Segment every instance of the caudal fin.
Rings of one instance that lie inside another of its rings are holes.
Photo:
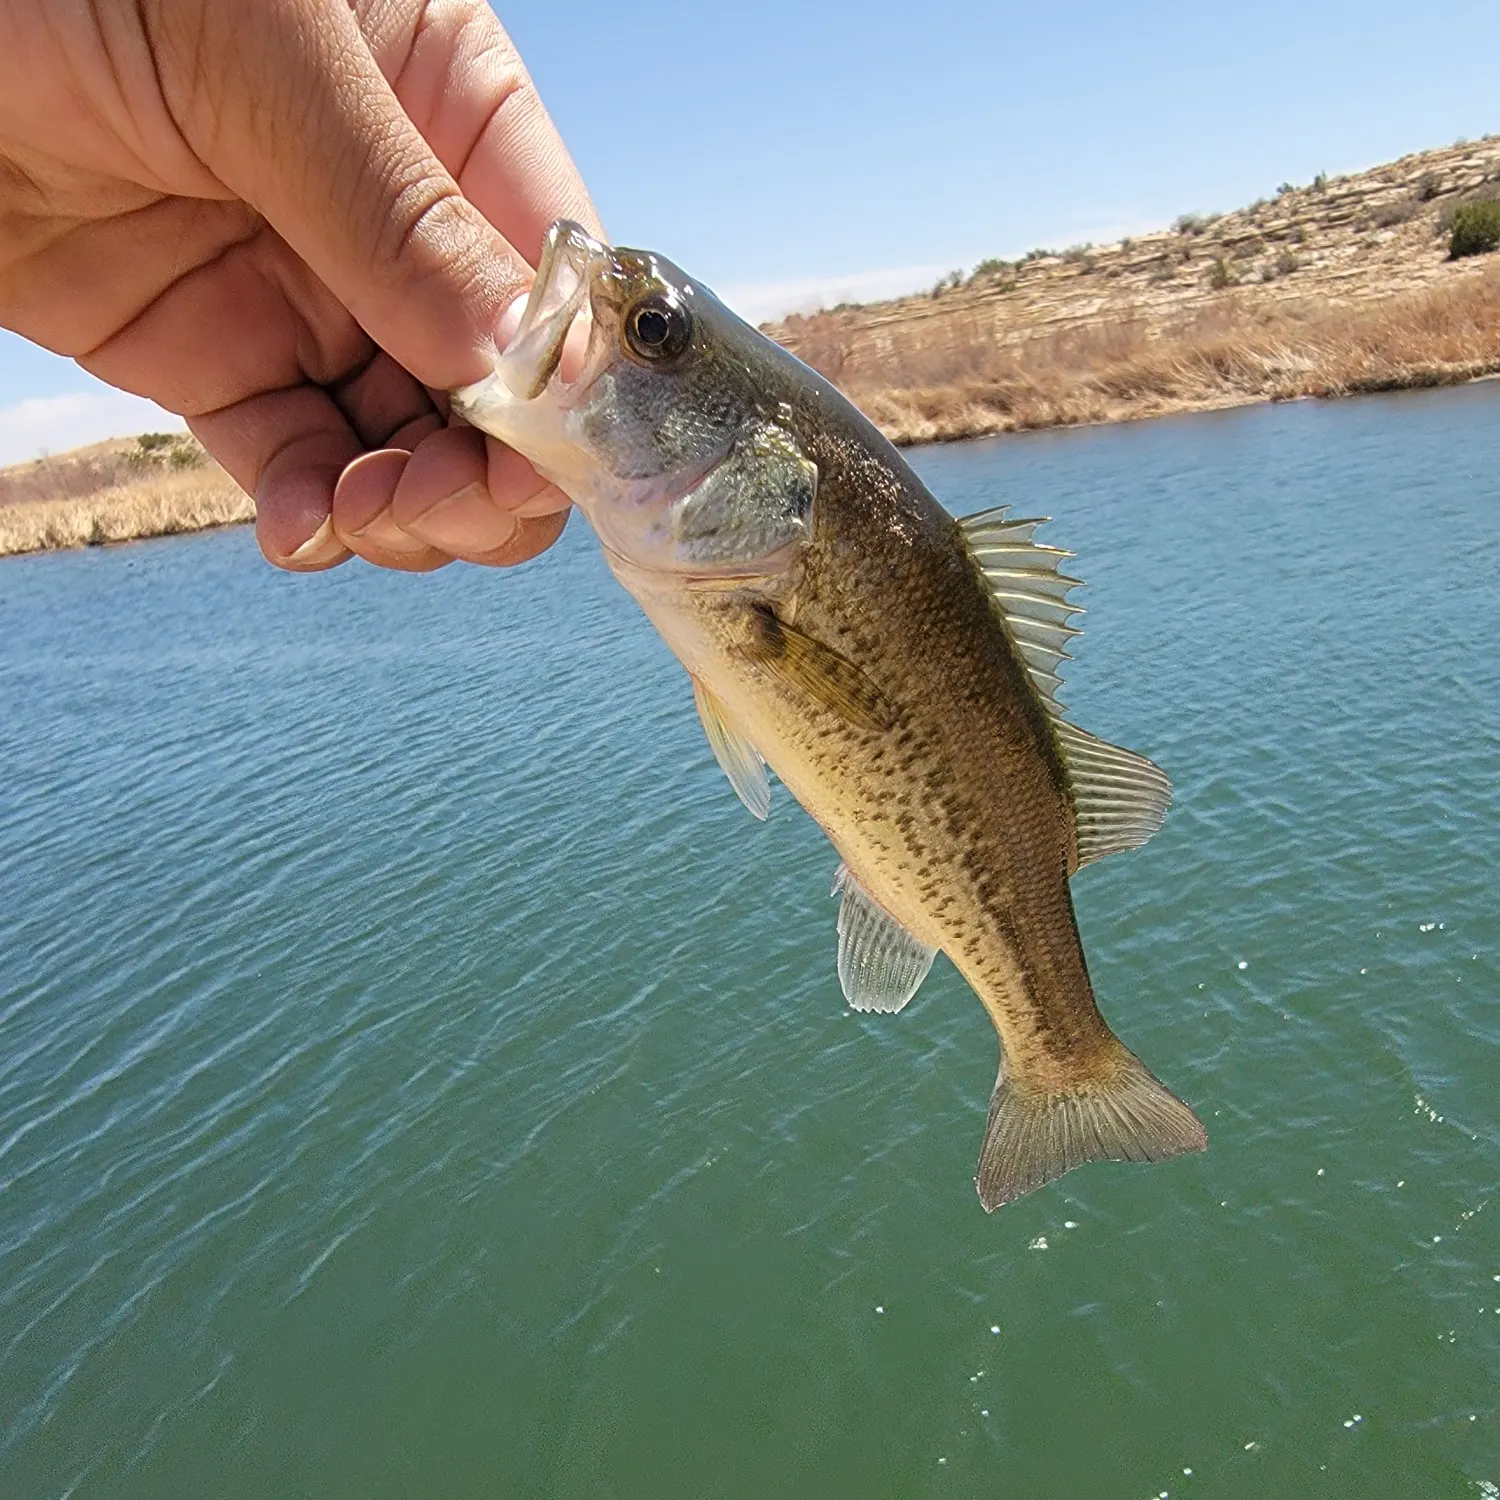
[[[1007,1079],[1003,1066],[991,1100],[988,1123],[975,1179],[982,1204],[987,1213],[1087,1162],[1113,1160],[1152,1162],[1207,1148],[1205,1128],[1191,1109],[1162,1085],[1122,1044],[1107,1076],[1087,1079],[1065,1088],[1030,1088],[1024,1079]]]

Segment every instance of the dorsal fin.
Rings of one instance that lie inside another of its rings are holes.
[[[1060,718],[1054,718],[1054,727],[1073,793],[1078,861],[1081,866],[1112,853],[1126,851],[1143,845],[1163,824],[1171,799],[1171,784],[1165,773],[1149,759],[1103,740]]]
[[[1069,658],[1068,642],[1081,633],[1070,621],[1083,610],[1067,602],[1067,595],[1081,583],[1060,571],[1060,564],[1073,554],[1033,541],[1035,531],[1047,518],[1008,519],[1008,507],[997,507],[960,520],[959,524],[967,546],[977,562],[1002,613],[1008,633],[1025,664],[1052,723],[1055,742],[1067,773],[1074,806],[1078,864],[1142,845],[1163,824],[1172,791],[1166,775],[1148,759],[1103,741],[1065,720],[1058,694],[1061,663]]]
[[[1033,533],[1047,518],[1007,519],[1008,507],[997,507],[959,521],[967,545],[980,566],[1005,619],[1007,628],[1049,710],[1057,718],[1062,707],[1056,695],[1061,682],[1058,666],[1068,657],[1067,642],[1081,632],[1069,622],[1083,610],[1067,602],[1066,596],[1080,581],[1060,572],[1060,564],[1073,554],[1033,541]]]

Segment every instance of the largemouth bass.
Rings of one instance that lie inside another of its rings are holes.
[[[1097,1009],[1070,898],[1069,876],[1085,862],[1143,843],[1164,819],[1171,787],[1156,765],[1067,723],[1057,701],[1058,667],[1074,629],[1062,551],[1035,542],[1036,519],[1012,519],[1002,507],[955,522],[882,435],[834,388],[658,255],[603,245],[572,223],[553,226],[521,324],[490,378],[454,393],[455,406],[471,423],[516,448],[579,505],[603,543],[609,565],[686,667],[711,749],[735,791],[758,819],[769,811],[768,765],[826,832],[839,854],[838,977],[855,1010],[899,1012],[943,950],[979,996],[1001,1039],[1001,1061],[975,1180],[987,1211],[1091,1160],[1157,1161],[1207,1145],[1201,1121],[1116,1038]]]

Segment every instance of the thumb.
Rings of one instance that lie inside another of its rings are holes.
[[[156,51],[168,59],[161,85],[187,142],[224,186],[257,209],[380,346],[426,386],[445,390],[487,374],[493,328],[504,306],[533,279],[525,260],[466,198],[403,109],[372,56],[348,5],[317,0],[271,0],[251,6],[232,0],[185,6],[162,0],[158,11],[191,15],[192,35]],[[188,42],[186,69],[169,66]]]

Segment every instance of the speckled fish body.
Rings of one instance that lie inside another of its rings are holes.
[[[686,667],[714,754],[751,812],[766,815],[766,763],[827,833],[840,855],[839,975],[849,1002],[860,1010],[899,1011],[922,981],[936,951],[946,952],[982,1001],[1000,1037],[1002,1060],[975,1182],[990,1209],[1090,1159],[1158,1160],[1205,1145],[1201,1123],[1114,1036],[1096,1007],[1068,888],[1079,863],[1143,842],[1163,818],[1170,789],[1157,768],[1066,723],[1055,700],[1056,665],[1073,630],[1060,552],[1034,542],[1035,520],[1013,521],[1000,508],[960,523],[941,507],[893,447],[840,393],[658,256],[606,247],[569,224],[554,228],[526,316],[492,379],[454,395],[469,420],[519,449],[568,492],[598,531],[611,567]]]

